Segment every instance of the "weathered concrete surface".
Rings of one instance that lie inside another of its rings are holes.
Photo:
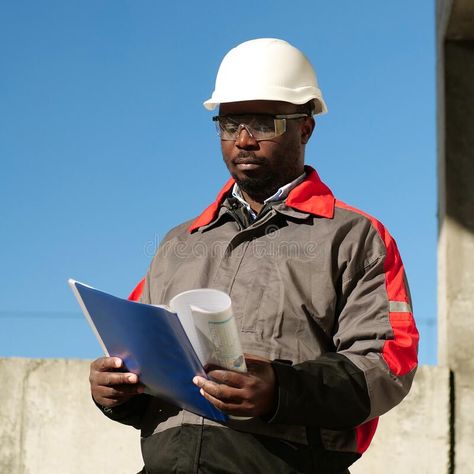
[[[471,0],[437,0],[437,35],[442,41],[449,40],[474,40],[474,2]]]
[[[465,40],[474,40],[474,2],[471,0],[456,0],[452,2],[452,7],[450,19],[446,33],[446,37],[451,40],[456,40],[460,39]]]
[[[438,0],[437,22],[438,26],[438,156],[439,206],[438,279],[439,362],[451,369],[454,375],[453,393],[454,409],[454,429],[453,473],[473,473],[472,456],[474,449],[474,328],[472,322],[474,314],[474,65],[474,0]]]
[[[404,401],[397,407],[382,417],[372,444],[364,455],[351,469],[351,474],[395,474],[404,473],[431,474],[448,474],[449,470],[450,436],[450,407],[449,372],[446,368],[427,366],[418,369],[412,389]]]
[[[0,393],[0,472],[11,474],[47,474],[63,472],[70,474],[97,473],[131,474],[140,470],[142,464],[139,448],[139,433],[135,430],[110,421],[97,410],[90,399],[88,383],[89,361],[14,359],[0,359],[0,382],[3,389]],[[437,474],[446,474],[449,455],[449,375],[447,369],[436,367],[421,367],[416,377],[413,388],[406,400],[393,411],[383,417],[373,444],[362,460],[353,467],[352,474],[391,473],[409,472]]]
[[[89,362],[76,360],[54,360],[16,359],[0,359],[0,445],[0,472],[11,474],[47,474],[64,472],[70,474],[99,473],[119,473],[128,474],[138,472],[142,465],[139,443],[139,433],[135,430],[110,421],[95,408],[90,397],[88,385]]]

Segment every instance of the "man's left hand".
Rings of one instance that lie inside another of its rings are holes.
[[[208,375],[212,380],[197,376],[193,378],[193,382],[199,387],[202,395],[218,409],[230,415],[248,417],[270,415],[275,411],[276,395],[276,380],[274,371],[269,360],[246,354],[245,356],[248,372],[244,373],[221,369],[209,370]]]

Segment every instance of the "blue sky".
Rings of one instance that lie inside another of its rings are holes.
[[[227,178],[210,114],[201,104],[212,92],[216,71],[224,54],[239,42],[259,37],[281,37],[303,50],[315,66],[330,113],[318,119],[316,131],[307,150],[307,160],[340,199],[373,214],[385,224],[396,239],[408,273],[417,321],[422,334],[420,356],[422,363],[436,363],[436,163],[434,2],[430,0],[408,1],[283,1],[199,2],[117,1],[30,1],[0,2],[0,214],[2,224],[0,254],[0,356],[93,358],[101,354],[99,347],[81,314],[65,281],[70,277],[125,297],[146,271],[154,249],[169,228],[202,212]]]

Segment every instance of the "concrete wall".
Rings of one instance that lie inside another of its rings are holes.
[[[351,474],[396,474],[405,473],[428,474],[448,474],[450,470],[450,374],[446,368],[429,366],[419,367],[412,389],[404,401],[397,407],[382,417],[373,441],[369,449],[364,455],[351,469]]]
[[[139,433],[135,430],[110,421],[97,410],[91,401],[88,384],[89,361],[54,359],[14,359],[0,359],[0,466],[0,473],[17,474],[47,474],[63,472],[70,474],[97,473],[131,474],[140,471],[142,464],[139,449]],[[364,457],[351,470],[353,474],[398,474],[402,472],[415,472],[419,474],[448,474],[450,448],[449,401],[449,373],[447,369],[436,367],[422,367],[417,374],[413,388],[406,400],[391,412],[382,418],[373,444]]]
[[[0,359],[0,463],[0,473],[11,474],[48,474],[65,473],[69,474],[100,473],[129,474],[138,472],[142,468],[138,431],[110,421],[97,410],[91,400],[88,388],[89,362],[73,360]]]
[[[438,167],[439,201],[438,280],[439,363],[450,368],[453,374],[453,449],[452,464],[453,472],[460,473],[474,472],[472,456],[474,452],[474,285],[474,0],[439,0],[437,16],[438,58]]]

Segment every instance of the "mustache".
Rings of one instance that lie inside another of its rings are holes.
[[[257,164],[264,164],[266,160],[262,157],[256,156],[255,152],[249,151],[240,151],[232,160],[234,164],[248,163]]]

